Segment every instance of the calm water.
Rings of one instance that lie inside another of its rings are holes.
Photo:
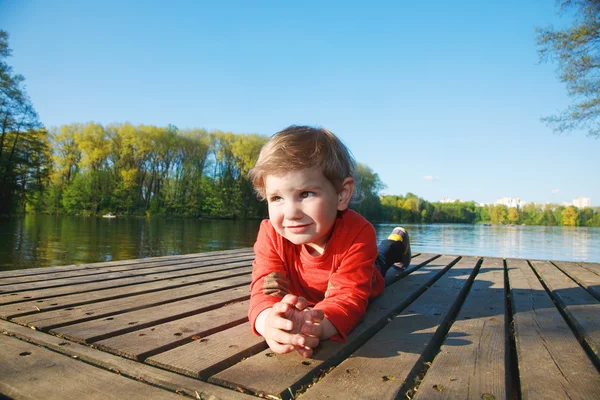
[[[189,219],[131,218],[119,217],[114,219],[47,216],[26,216],[21,218],[0,221],[0,270],[17,269],[127,259],[249,247],[253,245],[260,221],[220,221]],[[531,226],[491,226],[448,224],[406,225],[411,237],[413,251],[448,254],[600,262],[600,228],[535,227]],[[376,227],[380,239],[384,239],[395,225],[379,223]]]

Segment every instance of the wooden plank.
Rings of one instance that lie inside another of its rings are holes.
[[[161,305],[199,296],[209,295],[223,290],[241,286],[247,288],[252,280],[249,273],[244,275],[182,287],[143,294],[132,297],[128,297],[71,307],[51,311],[35,313],[13,318],[12,321],[44,331],[66,325],[120,314],[138,309]]]
[[[32,300],[37,300],[71,294],[82,293],[121,287],[129,287],[149,282],[165,282],[164,286],[168,285],[174,278],[191,277],[196,277],[202,275],[211,274],[217,271],[228,270],[232,270],[249,266],[251,263],[249,260],[227,264],[204,267],[193,270],[174,271],[168,273],[129,277],[116,280],[85,283],[71,286],[67,286],[4,294],[0,294],[0,305]]]
[[[600,302],[548,261],[533,261],[532,266],[541,278],[546,286],[555,302],[562,308],[568,320],[575,329],[577,336],[588,350],[593,362],[600,368]]]
[[[91,366],[80,361],[22,341],[5,335],[0,335],[0,354],[2,354],[2,363],[0,363],[0,392],[12,398],[32,399],[49,398],[79,398],[104,400],[109,399],[121,399],[125,398],[134,399],[155,398],[181,400],[178,394],[124,377],[114,373]],[[54,395],[48,397],[49,392]]]
[[[263,339],[252,334],[248,322],[202,339],[149,358],[146,362],[188,375],[205,379],[214,374],[230,366],[244,358],[255,354],[267,348],[266,344]],[[403,271],[395,270],[385,278],[397,279],[404,276],[420,267],[438,255],[422,254],[417,253],[412,260],[410,267]]]
[[[119,264],[114,266],[61,271],[57,272],[32,275],[5,277],[0,273],[0,286],[25,283],[42,282],[48,282],[54,280],[103,274],[107,273],[150,269],[148,268],[175,265],[185,265],[194,262],[200,262],[209,259],[213,261],[218,260],[222,262],[231,259],[247,256],[252,257],[253,253],[241,254],[235,253],[231,254],[216,255],[209,257],[201,254],[193,257],[182,257],[170,260],[162,260],[135,264],[123,265]]]
[[[174,255],[155,257],[148,257],[136,259],[92,263],[76,264],[48,267],[23,269],[19,270],[0,271],[0,278],[6,278],[22,276],[39,275],[64,271],[72,271],[90,269],[95,269],[103,267],[108,267],[118,265],[134,265],[152,262],[174,260],[189,258],[204,257],[202,256],[210,257],[223,254],[250,253],[254,252],[252,248],[240,248],[240,249],[216,251],[179,255]]]
[[[197,378],[205,379],[231,366],[245,358],[256,354],[269,347],[263,338],[252,333],[249,321],[242,324],[206,337],[149,358],[145,361],[150,364]]]
[[[600,276],[600,263],[587,263],[579,262],[581,263],[577,263],[582,267],[585,268],[594,273]]]
[[[583,267],[579,264],[568,262],[554,262],[555,265],[584,288],[593,296],[600,301],[600,275],[597,274]]]
[[[200,275],[169,280],[154,281],[137,285],[112,288],[63,296],[46,298],[24,302],[14,303],[0,306],[0,318],[7,319],[50,311],[75,311],[84,305],[113,299],[127,302],[130,296],[150,295],[155,294],[157,299],[162,299],[162,291],[171,292],[181,290],[184,294],[194,290],[193,286],[213,283],[214,287],[219,287],[221,280],[244,278],[249,277],[252,270],[251,266],[215,272],[209,275]]]
[[[227,305],[221,308],[185,318],[180,319],[96,342],[94,345],[100,348],[125,357],[141,360],[153,355],[169,350],[178,346],[229,328],[247,321],[249,301],[244,301]]]
[[[266,350],[235,365],[211,377],[209,382],[233,388],[240,388],[264,396],[268,395],[288,398],[324,371],[340,362],[387,324],[389,318],[403,309],[420,295],[452,266],[458,259],[457,257],[443,256],[433,260],[399,281],[387,287],[382,294],[372,301],[364,318],[348,336],[346,342],[324,341],[319,347],[311,360],[304,359],[295,352],[284,355],[278,355]]]
[[[505,335],[505,307],[504,264],[503,259],[485,258],[466,299],[439,352],[434,359],[413,399],[507,399],[510,392],[507,380],[506,368],[508,353]]]
[[[385,277],[385,285],[388,286],[408,275],[439,256],[440,255],[424,253],[423,254],[419,253],[417,254],[413,254],[410,265],[406,268],[402,270],[399,270],[393,267],[388,270]]]
[[[250,297],[248,287],[244,286],[217,292],[207,296],[201,296],[151,307],[140,309],[111,316],[51,329],[51,333],[80,342],[90,343],[156,325],[202,313],[224,306],[228,303],[246,300]]]
[[[4,294],[18,292],[23,292],[48,288],[55,288],[68,286],[74,288],[73,293],[82,284],[93,282],[105,282],[113,280],[121,280],[128,277],[135,277],[152,275],[160,279],[172,272],[200,273],[202,271],[208,271],[216,269],[225,268],[233,263],[245,261],[250,263],[254,258],[253,254],[231,258],[221,259],[211,259],[186,263],[178,263],[133,269],[122,271],[102,273],[91,275],[80,276],[29,282],[0,286],[0,293]]]
[[[229,389],[226,389],[168,371],[163,370],[97,350],[91,347],[75,343],[8,322],[0,320],[0,332],[5,335],[13,336],[31,343],[49,348],[54,351],[116,373],[134,379],[179,393],[185,394],[192,398],[242,400],[249,400],[254,398]],[[53,395],[53,387],[48,392],[35,398],[61,398]],[[0,366],[4,361],[5,353],[0,353]]]
[[[306,392],[302,397],[308,399],[338,398],[351,399],[390,399],[402,397],[412,385],[414,379],[425,361],[432,358],[442,341],[450,322],[456,314],[468,290],[470,281],[474,278],[479,259],[472,257],[462,259],[440,278],[430,288],[348,358],[327,374]]]
[[[600,375],[588,357],[526,261],[509,259],[507,263],[510,286],[510,299],[512,306],[516,347],[522,399],[557,398],[597,399],[600,385]]]

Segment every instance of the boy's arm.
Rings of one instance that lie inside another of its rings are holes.
[[[250,323],[255,334],[261,334],[256,329],[256,319],[262,312],[273,307],[274,304],[280,302],[283,297],[289,293],[289,281],[284,266],[283,261],[276,250],[276,233],[268,220],[265,220],[261,223],[257,239],[254,246],[255,258],[253,262],[250,305],[248,315]]]
[[[334,340],[345,340],[347,335],[362,318],[365,314],[371,293],[374,277],[375,260],[377,256],[376,233],[371,224],[366,224],[357,234],[344,255],[339,266],[330,278],[324,300],[315,305],[315,309],[322,309],[326,319],[335,331],[331,336]]]

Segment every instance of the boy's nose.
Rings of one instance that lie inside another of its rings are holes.
[[[303,214],[301,208],[296,202],[291,201],[286,203],[284,211],[285,213],[285,218],[290,220],[297,219],[301,219]]]

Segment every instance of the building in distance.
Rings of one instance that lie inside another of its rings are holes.
[[[583,209],[581,208],[591,207],[591,198],[584,197],[580,196],[578,199],[574,199],[572,203],[572,205],[578,208]]]
[[[463,201],[459,199],[443,198],[445,199],[439,200],[439,203],[463,203]]]
[[[521,202],[521,199],[519,198],[503,197],[495,202],[496,205],[504,205],[508,207],[509,208],[515,208],[519,209],[521,206],[525,204],[525,202]]]

